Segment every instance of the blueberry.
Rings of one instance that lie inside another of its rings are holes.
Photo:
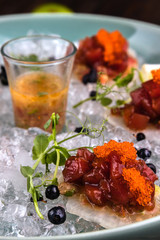
[[[1,83],[6,86],[8,85],[8,81],[5,68],[4,66],[1,66],[1,70],[0,77]]]
[[[138,157],[142,159],[146,160],[151,157],[151,151],[146,148],[143,148],[137,151],[137,153]]]
[[[64,223],[66,219],[66,214],[64,208],[60,206],[56,206],[58,207],[54,207],[48,211],[48,218],[50,222],[56,225],[58,225]]]
[[[80,127],[76,127],[74,131],[75,132],[80,133],[81,131],[84,133],[88,134],[89,132],[90,131],[86,128]],[[83,128],[83,131],[82,130]]]
[[[156,169],[155,165],[151,163],[147,163],[146,165],[150,168],[151,168],[151,169],[156,175]]]
[[[137,133],[136,137],[137,141],[140,141],[145,139],[146,138],[144,134],[145,133],[140,132],[138,133]]]
[[[47,198],[53,200],[53,199],[57,199],[59,197],[60,193],[58,187],[55,185],[49,185],[46,189],[45,193],[46,197]]]
[[[53,57],[49,57],[49,61],[54,61],[55,59],[55,57],[51,56]]]
[[[96,90],[95,92],[94,90],[90,92],[90,97],[96,97]],[[97,98],[93,98],[92,101],[95,101],[96,99]]]
[[[96,69],[92,68],[91,68],[90,72],[83,76],[82,81],[84,84],[91,83],[96,83],[97,81],[97,73]]]

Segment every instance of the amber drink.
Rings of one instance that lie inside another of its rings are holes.
[[[64,126],[68,92],[69,85],[73,62],[76,49],[72,43],[61,38],[46,36],[32,36],[29,37],[12,40],[5,44],[2,48],[2,53],[4,60],[8,78],[12,100],[15,121],[15,125],[22,128],[37,127],[42,128],[53,112],[57,113],[61,116],[57,127],[57,131],[60,132]],[[51,131],[51,128],[47,130]]]

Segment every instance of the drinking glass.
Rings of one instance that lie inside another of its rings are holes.
[[[76,48],[73,43],[60,37],[41,35],[32,36],[22,37],[10,40],[2,46],[1,50],[7,74],[12,100],[15,121],[15,125],[22,128],[37,127],[42,128],[53,112],[58,113],[60,117],[58,126],[56,131],[60,132],[64,126],[65,120],[65,115],[67,103],[68,90],[70,81]]]

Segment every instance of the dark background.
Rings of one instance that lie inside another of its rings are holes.
[[[57,2],[65,5],[72,9],[76,13],[89,13],[116,16],[134,19],[152,23],[160,25],[160,0],[58,0],[54,1],[48,0],[16,0],[18,1],[12,0],[0,0],[0,15],[11,14],[24,13],[28,13],[33,11],[33,9],[42,4],[52,2],[52,3]]]

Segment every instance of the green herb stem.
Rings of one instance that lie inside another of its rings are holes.
[[[76,134],[67,138],[64,139],[59,142],[58,141],[58,145],[66,141],[76,137],[80,135],[86,135],[86,133],[80,133]]]
[[[32,177],[30,177],[30,183],[31,189],[32,193],[31,191],[32,196],[35,209],[38,215],[41,219],[45,219],[44,218],[42,214],[39,209],[37,199],[36,193],[35,189],[33,185]]]
[[[39,209],[37,199],[32,196],[33,198],[34,206],[36,211],[38,215],[41,219],[45,219],[44,218],[42,214]],[[36,195],[36,193],[33,194]]]
[[[96,99],[95,95],[94,97],[90,97],[83,100],[74,105],[73,108],[76,108],[82,104],[90,100],[95,100]]]
[[[70,152],[78,150],[80,148],[84,148],[88,149],[93,150],[93,147],[81,146],[83,147],[80,147],[72,149],[67,150]]]
[[[48,163],[46,163],[46,171],[45,172],[46,174],[50,172],[48,165]]]
[[[55,142],[57,145],[56,138],[56,119],[55,114],[56,113],[52,114],[52,132],[54,144]]]
[[[32,168],[34,170],[35,170],[43,158],[45,154],[47,151],[44,151],[44,153],[40,154],[40,156],[35,163]]]
[[[54,113],[52,120],[53,122],[52,134],[53,136],[54,146],[58,146],[56,139],[56,118]],[[60,161],[60,151],[58,149],[56,150],[57,156],[56,167],[54,173],[54,175],[52,181],[54,182],[56,179],[57,174]]]
[[[58,150],[56,150],[57,156],[56,169],[55,167],[54,175],[52,180],[53,182],[56,178],[57,174],[60,161],[60,151]]]

